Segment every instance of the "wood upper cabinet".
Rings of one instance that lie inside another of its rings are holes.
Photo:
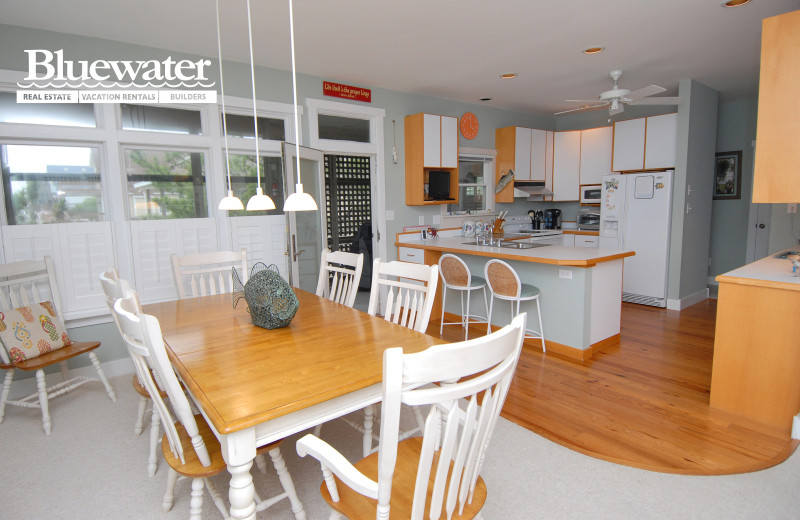
[[[580,176],[579,185],[585,185],[600,184],[602,176],[606,175],[611,173],[612,148],[613,134],[613,127],[608,126],[597,128],[582,130],[581,134],[580,153]]]
[[[515,180],[530,180],[550,182],[552,178],[553,152],[553,132],[544,130],[519,127],[504,127],[495,130],[495,145],[497,150],[496,169],[496,181],[511,168],[515,173]],[[513,187],[509,185],[495,196],[495,202],[513,202]]]
[[[420,113],[404,117],[406,188],[406,205],[453,204],[458,203],[458,119],[454,117]],[[425,186],[428,180],[429,170],[445,170],[450,172],[450,196],[452,200],[444,201],[426,200]]]
[[[764,19],[762,23],[762,41],[757,130],[752,201],[756,203],[791,203],[800,202],[800,147],[800,104],[797,100],[798,88],[800,80],[800,28],[800,10]]]
[[[581,130],[556,132],[554,138],[553,179],[552,183],[553,201],[574,201],[579,200],[580,164],[581,150]]]
[[[613,171],[628,171],[648,169],[657,169],[674,168],[676,164],[677,126],[677,113],[661,115],[615,122],[613,128]]]

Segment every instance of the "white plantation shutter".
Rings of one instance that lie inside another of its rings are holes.
[[[171,252],[181,256],[189,254],[219,250],[215,219],[181,219],[176,220],[130,221],[135,285],[142,302],[162,301],[177,298],[171,271],[170,258]]]
[[[110,265],[115,265],[112,222],[89,222],[81,223],[5,226],[1,229],[6,262],[30,260],[42,260],[47,254],[53,258],[62,302],[62,314],[66,320],[95,315],[106,310],[105,298],[97,276]]]
[[[248,266],[250,267],[257,262],[262,262],[267,265],[274,264],[278,266],[282,276],[287,276],[286,235],[286,222],[283,215],[231,217],[233,250],[246,249],[248,257]]]

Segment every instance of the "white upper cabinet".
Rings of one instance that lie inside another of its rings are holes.
[[[613,145],[613,171],[621,171],[674,168],[676,161],[677,127],[677,113],[614,122]]]
[[[628,120],[615,122],[613,126],[613,160],[612,171],[639,170],[643,169],[644,165],[645,134],[646,124],[645,118]]]
[[[645,169],[651,169],[674,168],[676,164],[677,126],[677,113],[672,113],[658,116],[648,117],[646,123],[645,159],[644,164]]]
[[[531,132],[531,157],[530,180],[544,181],[551,177],[553,162],[553,131],[534,129]]]
[[[611,173],[612,148],[613,134],[613,126],[604,127],[582,130],[580,149],[580,185],[600,184],[602,176]]]
[[[532,143],[531,139],[533,130],[529,128],[515,127],[515,164],[514,172],[515,174],[515,180],[531,180],[531,163]]]
[[[581,130],[575,131],[564,131],[555,133],[554,144],[553,177],[553,201],[575,201],[579,199],[580,158],[581,154]]]
[[[457,118],[453,117],[428,114],[424,114],[423,119],[424,161],[424,168],[456,168],[458,164],[458,147]]]

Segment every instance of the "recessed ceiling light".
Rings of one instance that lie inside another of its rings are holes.
[[[588,55],[589,54],[596,54],[601,52],[605,49],[604,48],[599,46],[592,46],[594,47],[589,47],[583,50],[583,53]]]
[[[722,3],[723,8],[724,7],[735,7],[742,6],[750,2],[750,0],[728,0]]]
[[[483,97],[485,98],[480,98],[481,101],[490,101],[493,99],[489,97]]]
[[[505,73],[500,76],[500,77],[504,79],[512,79],[516,77],[518,75],[515,73]]]

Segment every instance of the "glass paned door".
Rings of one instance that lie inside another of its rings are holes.
[[[322,249],[327,245],[327,236],[325,218],[325,212],[319,210],[313,211],[286,212],[289,229],[288,240],[290,284],[313,293],[316,289],[319,273],[319,266]],[[324,206],[323,153],[318,150],[299,146],[300,162],[300,176],[303,186],[303,191],[311,195],[320,207]],[[287,197],[294,192],[297,181],[297,145],[284,142],[282,146]]]

